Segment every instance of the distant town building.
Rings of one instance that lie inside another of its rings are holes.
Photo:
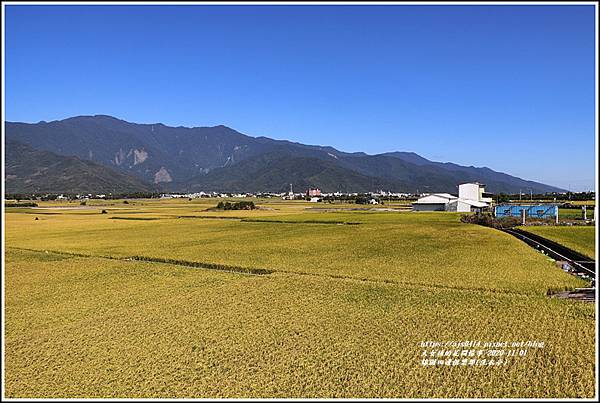
[[[316,197],[321,196],[321,190],[317,188],[309,188],[307,192],[307,196],[312,197]]]
[[[283,200],[294,200],[295,198],[295,194],[294,196],[292,184],[290,184],[290,189],[286,196],[285,193],[282,197]]]

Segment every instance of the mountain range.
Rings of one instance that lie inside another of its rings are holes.
[[[155,187],[131,175],[112,169],[91,161],[86,161],[74,156],[61,156],[51,152],[36,150],[23,143],[7,140],[5,159],[5,180],[7,193],[92,193],[127,193],[132,191],[145,192],[157,191]]]
[[[138,124],[103,115],[81,116],[50,122],[29,123],[5,122],[6,150],[5,192],[107,192],[166,191],[281,192],[289,189],[291,183],[298,192],[310,187],[317,187],[326,192],[362,192],[382,190],[401,192],[456,192],[458,183],[475,181],[485,183],[487,191],[510,193],[529,190],[535,193],[562,192],[560,188],[519,178],[484,167],[480,168],[432,161],[410,152],[392,152],[374,155],[342,152],[332,147],[308,145],[263,137],[251,137],[225,126],[203,127],[170,127],[160,123]]]

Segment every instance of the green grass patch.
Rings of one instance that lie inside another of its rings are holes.
[[[563,245],[587,256],[594,260],[596,255],[595,240],[596,226],[528,226],[519,228],[551,240]]]

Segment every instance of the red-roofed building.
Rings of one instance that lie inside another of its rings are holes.
[[[307,191],[307,195],[311,197],[314,197],[321,196],[321,192],[320,189],[316,188],[315,189],[311,188]]]

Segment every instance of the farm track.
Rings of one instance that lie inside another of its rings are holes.
[[[161,218],[141,217],[109,217],[109,219],[118,220],[124,220],[143,221],[151,221],[160,220]]]
[[[161,258],[156,258],[136,255],[132,256],[123,256],[121,257],[102,255],[85,254],[70,252],[51,250],[40,250],[27,248],[13,247],[6,247],[10,249],[27,251],[41,253],[49,253],[67,256],[87,258],[96,258],[125,261],[141,261],[174,265],[209,270],[236,273],[250,275],[265,275],[273,273],[275,271],[259,268],[250,268],[210,263],[187,261],[175,259]]]
[[[172,216],[164,217],[166,219],[179,219],[183,218],[194,219],[212,219],[231,220],[242,220],[246,217],[225,216],[208,216],[204,215],[200,216],[196,215],[180,215],[176,216]]]
[[[356,222],[336,221],[314,220],[298,221],[286,220],[282,220],[248,219],[242,219],[241,222],[250,223],[263,223],[286,224],[318,224],[341,225],[359,225],[362,223]]]
[[[116,216],[108,217],[109,219],[118,220],[145,221],[165,220],[176,219],[197,219],[220,220],[232,220],[239,221],[243,223],[257,223],[280,224],[303,224],[307,225],[312,224],[341,225],[358,225],[362,224],[358,222],[340,221],[314,220],[297,221],[289,220],[283,220],[251,219],[244,217],[214,216],[204,216],[182,215],[177,216],[149,217],[128,217]],[[43,213],[46,214],[59,214],[57,213]]]
[[[237,220],[246,223],[262,223],[285,224],[320,224],[341,225],[339,224],[348,225],[358,225],[362,223],[355,222],[337,221],[317,220],[294,221],[292,220],[272,220],[256,218],[239,217],[219,216],[189,216],[191,215],[183,216],[170,217],[173,218],[210,219]]]
[[[5,247],[9,249],[40,253],[48,253],[65,256],[84,258],[94,258],[124,261],[141,261],[151,263],[167,264],[172,265],[214,271],[255,276],[267,276],[273,274],[282,274],[358,282],[363,283],[382,284],[424,289],[443,289],[461,291],[487,292],[507,295],[526,296],[531,296],[531,293],[497,289],[491,289],[480,287],[466,287],[443,285],[386,279],[371,279],[346,275],[341,275],[274,269],[250,268],[246,267],[225,265],[212,263],[188,261],[175,259],[150,257],[137,255],[131,256],[115,256],[87,254],[63,251],[51,250],[42,250],[29,248],[15,247]]]

